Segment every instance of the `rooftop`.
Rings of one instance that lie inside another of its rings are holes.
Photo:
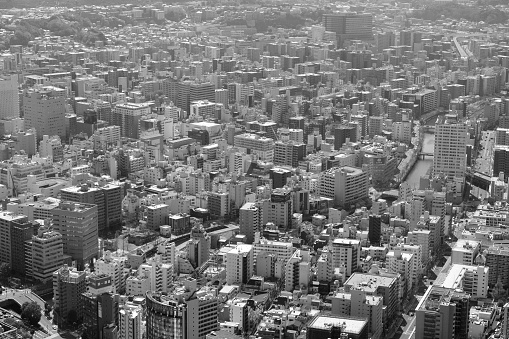
[[[350,317],[327,315],[319,315],[311,321],[308,327],[312,328],[321,329],[329,329],[333,327],[341,327],[343,332],[354,334],[360,334],[367,325],[367,321],[363,319]]]

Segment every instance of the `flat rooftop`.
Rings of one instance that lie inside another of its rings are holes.
[[[331,315],[327,316],[323,315],[324,316],[318,316],[312,320],[308,327],[320,329],[326,329],[334,327],[342,327],[342,332],[353,334],[360,334],[367,325],[367,321],[363,319],[357,318],[337,316],[333,316]]]

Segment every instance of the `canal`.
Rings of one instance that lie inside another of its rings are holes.
[[[425,175],[432,165],[433,163],[433,157],[425,157],[425,159],[419,158],[416,162],[414,166],[407,176],[405,181],[409,183],[411,187],[419,188],[420,178],[421,176]],[[422,150],[423,153],[434,153],[434,145],[435,135],[432,133],[425,133],[424,138]],[[434,120],[433,122],[430,124],[434,124]]]

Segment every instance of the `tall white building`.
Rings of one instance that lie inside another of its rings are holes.
[[[307,290],[311,277],[310,273],[311,265],[310,259],[310,255],[309,251],[301,250],[299,249],[293,253],[292,257],[289,259],[285,268],[285,291],[291,291],[298,290],[302,287]]]
[[[33,277],[35,281],[45,283],[51,281],[53,276],[53,272],[59,269],[63,264],[64,257],[63,252],[62,235],[46,227],[40,227],[37,235],[34,235],[31,240],[25,243],[25,263],[27,275]]]
[[[461,179],[465,176],[466,166],[466,146],[468,135],[468,126],[458,121],[456,116],[447,115],[436,123],[436,127],[434,148],[433,171],[433,175],[444,175],[448,177]]]
[[[95,272],[98,274],[106,274],[112,278],[113,292],[116,293],[122,293],[125,291],[126,283],[126,278],[128,274],[128,271],[125,266],[125,262],[127,261],[127,256],[119,255],[106,251],[104,254],[103,258],[98,259],[95,264]]]
[[[243,284],[247,283],[253,274],[253,266],[254,262],[253,257],[254,253],[252,245],[240,244],[234,248],[229,251],[226,255],[226,281],[228,285],[235,284]]]
[[[332,258],[333,268],[338,268],[344,266],[346,269],[346,276],[348,277],[358,269],[360,262],[360,258],[361,248],[360,241],[355,239],[349,239],[339,238],[333,240],[332,247]]]
[[[415,271],[414,261],[415,259],[412,253],[403,252],[400,250],[394,250],[387,253],[386,258],[386,267],[392,272],[396,273],[400,273],[404,278],[404,283],[406,288],[406,292],[409,293],[413,286],[413,282],[417,280],[417,271]]]
[[[143,310],[140,306],[128,305],[124,305],[119,311],[119,324],[118,339],[142,339],[143,335],[143,331],[142,318]]]

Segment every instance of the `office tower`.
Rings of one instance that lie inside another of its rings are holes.
[[[338,47],[343,47],[343,43],[348,40],[369,40],[373,39],[373,35],[372,31],[373,27],[373,19],[371,14],[366,14],[348,13],[335,13],[325,14],[323,17],[323,25],[325,26],[325,30],[336,33],[336,37],[338,42]]]
[[[274,164],[279,165],[288,166],[294,168],[299,168],[299,161],[305,160],[306,152],[306,144],[293,141],[289,140],[290,141],[279,141],[275,142],[274,151]]]
[[[290,292],[296,290],[303,289],[307,289],[310,281],[310,270],[311,268],[310,255],[309,251],[299,249],[295,251],[287,262],[285,268],[285,290]]]
[[[339,268],[343,267],[347,270],[345,272],[347,277],[351,276],[357,269],[360,264],[361,245],[359,240],[338,238],[333,240],[332,247],[332,260],[333,268]]]
[[[98,252],[98,238],[97,215],[97,206],[89,204],[61,201],[59,205],[52,209],[51,212],[53,219],[54,230],[62,234],[64,249],[64,254],[71,256],[72,260],[76,262],[78,269],[84,269],[86,264],[90,264],[93,258],[97,258]]]
[[[420,245],[422,249],[422,261],[424,265],[427,265],[430,260],[432,255],[431,250],[432,252],[432,231],[425,229],[415,229],[412,231],[408,232],[407,237],[407,243],[410,244]]]
[[[442,118],[436,125],[433,166],[433,175],[444,175],[451,178],[464,179],[466,168],[466,146],[468,135],[468,127],[466,124],[456,121],[454,116],[446,115],[445,119]]]
[[[99,294],[88,292],[82,293],[83,317],[83,323],[84,331],[89,339],[100,339],[107,338],[107,334],[111,327],[117,328],[119,315],[119,311],[120,295],[109,293],[99,293]]]
[[[368,234],[368,238],[370,242],[372,245],[376,245],[380,244],[381,230],[381,216],[379,215],[370,215],[369,218]]]
[[[345,291],[349,292],[353,290],[362,290],[368,295],[383,296],[383,304],[386,308],[386,312],[384,312],[384,323],[396,316],[396,314],[399,309],[399,293],[400,289],[399,282],[399,274],[392,274],[385,276],[367,273],[367,274],[355,272],[351,275],[344,284]]]
[[[239,210],[239,218],[240,234],[245,235],[247,238],[246,242],[249,244],[252,244],[255,238],[255,233],[260,231],[262,227],[260,220],[260,211],[256,204],[257,203],[245,203]]]
[[[143,103],[122,103],[116,105],[113,111],[112,116],[112,125],[120,126],[121,132],[121,136],[129,138],[137,139],[140,137],[139,132],[139,122],[142,116],[151,114],[151,109],[149,104]]]
[[[320,173],[319,184],[320,195],[326,197],[334,199],[334,204],[342,207],[348,209],[360,201],[368,197],[369,181],[368,173],[358,168],[346,166],[341,167],[334,167],[324,172]]]
[[[52,280],[53,273],[63,265],[64,258],[62,238],[61,234],[52,230],[49,226],[42,226],[38,229],[37,234],[32,236],[31,240],[25,241],[25,263],[27,276],[32,276],[35,282],[46,283]]]
[[[195,269],[200,267],[209,260],[211,243],[210,237],[205,230],[201,223],[196,223],[191,230],[190,240],[188,244],[188,258]]]
[[[276,226],[281,227],[290,228],[292,225],[293,208],[293,204],[292,193],[290,189],[280,188],[272,191],[270,201],[268,208],[268,221],[275,224]]]
[[[98,211],[98,228],[99,232],[114,231],[115,228],[120,228],[121,218],[121,213],[122,195],[120,186],[109,184],[101,186],[92,186],[88,184],[83,184],[80,186],[73,186],[62,189],[60,192],[62,200],[97,205]]]
[[[25,263],[26,261],[25,242],[31,239],[34,234],[34,226],[31,222],[25,221],[21,222],[17,221],[11,221],[11,237],[10,241],[11,257],[12,264],[11,269],[13,272],[18,274],[22,276],[26,276],[26,267]]]
[[[314,317],[307,327],[306,335],[306,339],[368,339],[368,321],[365,319],[354,317],[350,317],[342,315],[320,314]]]
[[[344,143],[348,142],[356,142],[357,140],[357,128],[354,126],[350,126],[342,125],[334,129],[334,149],[336,150],[340,150]]]
[[[113,292],[118,293],[124,293],[126,285],[126,277],[128,273],[126,266],[127,256],[121,255],[117,253],[112,253],[109,251],[105,251],[103,257],[99,259],[95,263],[95,272],[100,275],[106,275],[112,278],[112,284]]]
[[[415,339],[456,338],[468,338],[469,315],[470,305],[470,295],[462,291],[436,286],[430,286],[420,301],[416,309],[416,322]]]
[[[54,314],[57,322],[60,326],[68,321],[71,316],[71,320],[74,316],[76,320],[83,318],[83,301],[82,294],[86,292],[86,273],[64,265],[64,266],[53,273],[53,290]]]
[[[20,117],[20,113],[18,84],[17,75],[8,75],[0,77],[0,120],[13,117],[16,118]]]
[[[253,257],[254,253],[252,245],[238,244],[235,248],[231,249],[226,255],[226,276],[227,284],[243,284],[247,283],[253,274],[253,267],[254,261]]]
[[[27,216],[17,214],[10,212],[2,211],[4,212],[0,212],[0,242],[3,246],[0,246],[0,262],[7,263],[12,268],[15,263],[13,261],[13,249],[11,246],[12,241],[12,237],[13,223],[22,224],[26,223],[28,220]]]
[[[23,105],[25,124],[25,129],[35,129],[37,133],[37,138],[42,139],[43,135],[57,135],[64,139],[66,135],[65,125],[66,101],[66,90],[53,87],[45,87],[41,89],[25,91],[23,95]]]
[[[119,313],[119,320],[118,339],[142,339],[144,330],[142,326],[142,318],[143,310],[140,305],[127,305],[127,304],[120,308]]]
[[[211,102],[215,102],[215,88],[213,84],[208,82],[200,83],[193,82],[188,80],[177,83],[177,99],[176,106],[190,113],[190,106],[193,101],[198,101],[207,100]]]

